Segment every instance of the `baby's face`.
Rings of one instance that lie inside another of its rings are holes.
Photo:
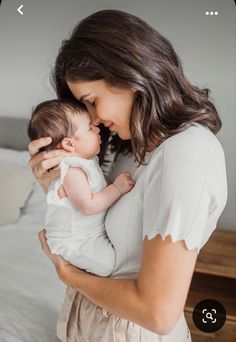
[[[93,125],[88,114],[84,113],[85,114],[78,114],[73,120],[73,124],[75,124],[78,128],[75,133],[73,137],[74,147],[75,145],[75,150],[74,152],[83,158],[91,158],[95,156],[99,153],[100,149],[101,138],[99,134],[100,130],[99,128]]]

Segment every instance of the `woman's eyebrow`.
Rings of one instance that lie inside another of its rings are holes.
[[[86,94],[82,96],[79,98],[79,101],[82,102],[85,98],[89,96],[91,94]]]

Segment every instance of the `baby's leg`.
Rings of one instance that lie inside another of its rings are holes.
[[[85,270],[88,272],[93,273],[100,276],[109,276],[114,269],[115,265],[115,252],[113,247],[105,232],[98,235],[83,239],[74,240],[70,245],[64,246],[63,250],[61,255],[68,261],[75,266]]]

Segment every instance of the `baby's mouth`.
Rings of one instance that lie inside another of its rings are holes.
[[[113,123],[108,127],[109,129],[110,130],[112,131],[114,128],[114,124]]]

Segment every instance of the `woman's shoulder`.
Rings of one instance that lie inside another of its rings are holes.
[[[207,161],[213,155],[224,156],[224,152],[220,143],[216,136],[211,131],[208,127],[201,125],[203,124],[194,123],[183,131],[172,136],[164,141],[156,150],[157,153],[153,152],[156,157],[161,156],[166,159],[172,159],[176,162],[184,162],[189,161],[194,159],[200,161]]]
[[[143,237],[148,236],[149,240],[158,234],[162,236],[172,235],[174,241],[185,240],[188,250],[196,247],[200,250],[211,234],[221,213],[225,206],[227,199],[227,182],[225,162],[222,148],[217,138],[208,128],[197,124],[190,127],[164,141],[156,150],[154,157],[151,161],[144,183],[144,224]]]

